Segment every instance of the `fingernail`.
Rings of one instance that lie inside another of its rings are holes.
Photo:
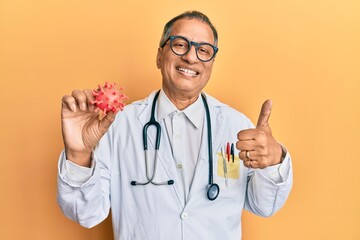
[[[70,107],[73,112],[76,112],[76,105],[74,104],[70,104]]]
[[[80,107],[82,111],[84,111],[88,108],[87,107],[86,103],[81,103]]]

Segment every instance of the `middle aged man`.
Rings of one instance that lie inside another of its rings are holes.
[[[89,101],[93,98],[90,90],[74,90],[71,96],[64,96],[62,107],[62,126],[65,149],[59,159],[58,202],[65,215],[87,227],[95,226],[106,218],[111,207],[115,240],[192,240],[196,239],[217,240],[241,239],[241,216],[243,208],[262,216],[270,216],[280,209],[288,197],[292,184],[292,174],[290,157],[286,150],[273,138],[268,121],[271,109],[271,101],[266,101],[262,107],[256,128],[252,124],[243,114],[202,92],[210,77],[217,49],[217,33],[210,21],[204,14],[194,11],[184,13],[170,20],[165,26],[157,56],[157,67],[162,71],[162,91],[154,91],[144,100],[135,102],[127,106],[124,111],[117,114],[109,113],[103,120],[99,120]],[[157,132],[155,126],[146,127],[149,120],[158,127],[160,139],[157,143]],[[231,148],[231,144],[236,144],[236,149]]]

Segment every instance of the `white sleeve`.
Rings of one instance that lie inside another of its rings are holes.
[[[260,170],[258,172],[261,174],[270,181],[271,181],[275,184],[279,184],[283,183],[287,181],[289,177],[290,167],[290,157],[287,153],[282,163],[262,169],[258,169]]]
[[[293,179],[291,157],[288,151],[283,162],[277,165],[263,169],[254,169],[253,171],[249,171],[247,192],[245,202],[245,209],[256,214],[261,216],[268,217],[272,215],[278,211],[285,203],[288,197],[292,187]]]
[[[64,150],[63,150],[60,156],[58,164],[59,177],[61,178],[70,185],[74,187],[80,187],[90,179],[94,172],[94,169],[95,161],[92,161],[91,166],[90,168],[80,166],[66,159],[66,155]],[[94,154],[92,154],[92,159],[94,159]]]
[[[101,140],[98,146],[93,153],[92,158],[92,164],[91,168],[87,168],[79,166],[67,160],[63,151],[61,154],[58,165],[58,178],[57,201],[64,215],[83,226],[90,228],[100,223],[108,216],[110,208],[110,183],[111,173],[110,158],[111,154],[110,145],[111,147],[109,134],[105,134]]]

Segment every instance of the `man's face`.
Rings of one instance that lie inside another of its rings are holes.
[[[157,66],[161,71],[163,79],[162,86],[165,92],[172,94],[190,97],[197,96],[205,86],[210,78],[214,59],[213,59],[208,62],[203,62],[198,59],[196,55],[196,51],[194,46],[192,46],[190,51],[183,56],[179,56],[173,53],[170,47],[170,40],[164,47],[158,49],[157,60]],[[171,36],[182,36],[186,38],[190,41],[197,42],[197,43],[206,42],[214,45],[214,37],[211,28],[205,23],[196,19],[182,19],[175,22],[172,29]]]

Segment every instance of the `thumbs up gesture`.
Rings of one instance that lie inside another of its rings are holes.
[[[253,168],[265,168],[277,164],[281,162],[282,150],[281,146],[275,139],[272,135],[271,129],[268,122],[270,117],[272,106],[271,100],[266,100],[263,104],[259,116],[257,124],[255,129],[248,129],[240,131],[237,136],[238,140],[236,144],[237,149],[240,150],[239,157],[243,162],[246,167]]]

